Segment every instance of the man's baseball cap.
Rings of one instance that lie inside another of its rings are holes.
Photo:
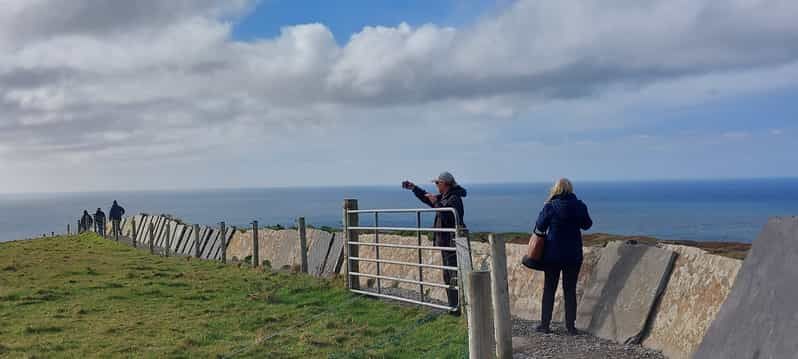
[[[444,182],[442,183],[447,183],[452,185],[456,185],[457,183],[454,177],[451,173],[447,172],[442,172],[437,178],[432,181],[433,183]]]

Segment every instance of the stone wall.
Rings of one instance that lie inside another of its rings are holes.
[[[709,254],[699,248],[671,245],[663,246],[678,253],[668,285],[663,293],[650,326],[650,332],[643,342],[644,346],[662,351],[668,358],[690,358],[696,350],[730,291],[742,264],[740,260]]]
[[[677,245],[661,245],[678,254],[667,284],[658,301],[648,322],[648,330],[641,343],[646,347],[659,350],[670,358],[689,358],[694,353],[730,291],[743,261],[710,254],[699,248]],[[519,244],[507,244],[508,282],[511,312],[514,316],[524,319],[539,320],[541,299],[543,290],[543,273],[530,270],[519,264],[527,246]],[[300,264],[298,233],[295,229],[285,230],[259,229],[259,256],[262,261],[268,261],[273,269],[297,270]],[[252,254],[252,231],[237,230],[228,241],[227,260],[241,261]],[[580,302],[589,279],[594,275],[603,247],[584,247],[584,261],[577,287],[577,295]],[[380,258],[401,262],[418,263],[418,250],[381,247]],[[380,264],[381,275],[415,280],[419,279],[418,268],[395,264]],[[484,243],[472,242],[472,256],[475,269],[489,267],[488,245]],[[415,245],[419,243],[416,237],[380,234],[379,242]],[[426,264],[441,265],[441,252],[422,250],[421,262]],[[442,270],[425,267],[422,272],[424,281],[442,283]],[[135,216],[138,226],[143,228],[150,223],[160,229],[167,221],[162,218]],[[382,279],[381,286],[418,291],[419,285]],[[330,233],[308,228],[308,249],[320,238],[329,238]],[[562,288],[557,289],[554,320],[563,320]],[[426,297],[441,301],[446,300],[444,290],[427,286],[425,290]],[[376,258],[376,246],[360,246],[359,256],[363,258]],[[377,274],[376,263],[363,261],[359,263],[359,272]],[[361,288],[376,288],[376,279],[360,278]],[[368,243],[376,241],[374,234],[360,234],[359,241]],[[126,219],[123,223],[123,235],[132,234],[131,221]],[[183,237],[187,244],[193,242],[190,231],[186,230]],[[139,231],[140,243],[145,244],[149,240]],[[422,245],[431,246],[432,242],[423,237]],[[210,232],[213,228],[204,228],[203,232]],[[185,253],[190,255],[191,251],[186,246]]]

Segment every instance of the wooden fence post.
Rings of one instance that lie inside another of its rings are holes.
[[[358,242],[358,232],[347,228],[359,226],[359,215],[356,213],[348,213],[349,210],[358,210],[358,203],[357,199],[345,199],[343,209],[344,222],[345,228],[344,232],[345,238],[344,248],[346,249],[346,256],[345,254],[346,263],[345,267],[347,271],[347,284],[350,289],[360,289],[360,285],[359,276],[353,276],[348,273],[359,273],[359,262],[354,260],[350,260],[350,257],[359,257],[359,246],[356,244],[349,244],[352,242]]]
[[[135,249],[137,246],[137,230],[135,218],[131,218],[132,232],[132,244]]]
[[[153,254],[155,253],[154,243],[155,239],[154,231],[154,227],[153,223],[149,223],[149,229],[148,227],[149,237],[149,245],[150,253]]]
[[[166,222],[165,227],[165,231],[164,236],[165,234],[164,246],[165,244],[164,255],[167,257],[171,256],[170,255],[170,249],[172,238],[171,228],[171,224]]]
[[[224,221],[223,221],[221,222],[220,223],[220,238],[221,256],[221,260],[220,258],[221,263],[225,264],[226,263],[226,259],[227,235],[226,225]]]
[[[299,217],[297,221],[298,227],[298,233],[300,248],[300,258],[301,262],[300,271],[303,273],[308,273],[308,264],[307,249],[306,226],[305,217]]]
[[[491,285],[496,347],[496,355],[498,359],[511,359],[513,354],[512,347],[512,325],[510,313],[509,292],[508,288],[507,265],[505,242],[499,238],[498,240],[493,234],[489,234],[488,238],[490,246],[491,266]]]
[[[260,266],[259,255],[259,246],[258,225],[258,221],[256,220],[252,222],[253,230],[253,237],[252,235],[253,243],[253,251],[251,259],[252,261],[252,265],[255,269]]]
[[[193,233],[194,237],[194,249],[196,259],[201,257],[200,249],[200,226],[197,224],[195,224]]]
[[[469,238],[465,237],[455,238],[456,255],[457,259],[458,273],[457,277],[460,297],[460,308],[464,315],[468,313],[470,304],[468,294],[467,296],[469,285],[469,274],[473,269],[471,258]]]
[[[494,353],[494,333],[492,316],[490,272],[486,271],[473,271],[468,273],[469,281],[468,296],[470,309],[467,316],[468,322],[469,355],[471,359],[480,359],[493,357]]]

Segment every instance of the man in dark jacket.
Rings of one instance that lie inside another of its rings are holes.
[[[98,208],[94,215],[95,230],[98,235],[105,237],[106,229],[106,217],[105,213],[100,209],[102,208]]]
[[[583,254],[581,230],[589,230],[593,224],[588,212],[587,205],[577,198],[573,191],[573,186],[568,179],[559,179],[551,191],[550,195],[539,215],[534,230],[537,234],[547,233],[543,254],[543,260],[545,267],[544,291],[542,299],[541,316],[541,323],[537,330],[546,333],[550,331],[549,327],[552,317],[555,295],[561,272],[563,285],[563,295],[565,303],[565,322],[567,331],[572,334],[578,334],[575,325],[577,308],[576,295],[576,286],[583,259]]]
[[[117,240],[121,234],[120,224],[121,220],[125,213],[124,208],[119,205],[115,199],[111,208],[109,212],[109,218],[112,222],[112,235],[115,240]]]
[[[84,212],[80,220],[79,233],[82,233],[90,230],[92,226],[93,222],[92,216],[89,214],[87,210],[84,210]]]
[[[435,208],[454,208],[457,213],[457,219],[451,212],[436,212],[434,228],[455,228],[455,223],[459,224],[460,228],[465,228],[463,221],[464,211],[462,198],[466,197],[467,191],[456,182],[452,174],[443,171],[434,182],[440,194],[431,194],[409,181],[403,182],[403,187],[412,191],[417,198],[429,206]],[[454,247],[453,234],[449,233],[435,232],[434,246],[445,247]],[[457,259],[455,251],[441,251],[443,266],[457,267]],[[457,290],[446,289],[449,307],[459,307],[459,299]],[[443,275],[444,282],[448,285],[452,286],[456,285],[456,271],[444,270]]]

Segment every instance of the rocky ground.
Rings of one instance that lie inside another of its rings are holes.
[[[665,358],[662,354],[656,351],[644,348],[639,345],[625,345],[601,339],[588,334],[582,334],[575,336],[569,335],[561,325],[552,325],[552,334],[544,334],[534,331],[539,322],[514,319],[513,324],[513,336],[514,358],[547,359],[560,358],[579,359],[618,358],[622,359],[629,358],[650,358],[654,359]]]

